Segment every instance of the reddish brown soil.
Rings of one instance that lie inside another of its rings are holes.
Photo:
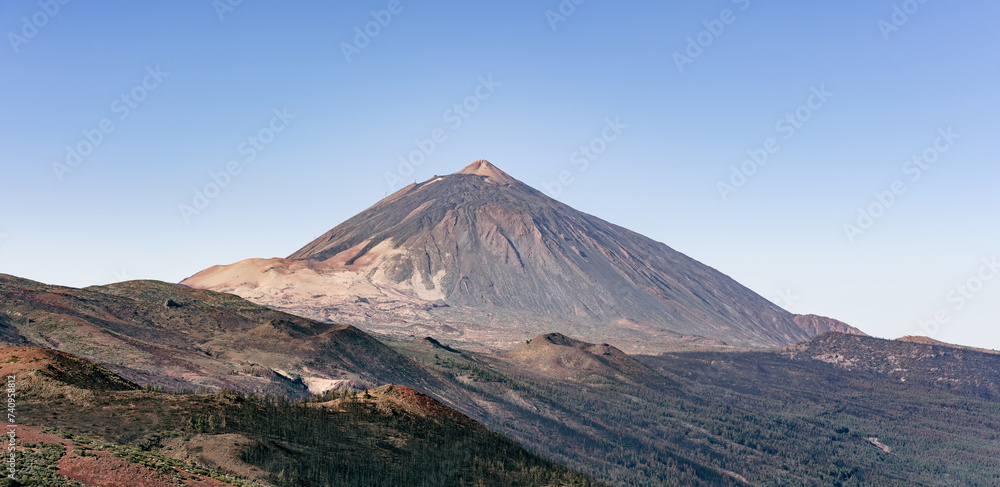
[[[31,370],[35,370],[43,368],[48,364],[54,363],[58,357],[70,357],[69,354],[50,349],[31,347],[14,347],[8,348],[0,349],[0,374],[5,383],[7,375],[14,375],[27,369]]]
[[[408,387],[391,384],[368,390],[369,399],[360,394],[351,400],[375,404],[378,409],[386,412],[399,411],[418,417],[445,418],[465,424],[472,424],[479,425],[475,421],[461,413],[420,392]],[[314,404],[318,407],[323,407],[342,412],[345,399],[336,399],[331,401]]]
[[[94,457],[84,457],[76,456],[69,451],[59,462],[59,473],[79,482],[96,487],[138,486],[157,487],[173,487],[173,478],[143,465],[134,464],[120,458],[114,457],[110,452],[94,452]]]
[[[92,456],[82,457],[73,453],[73,449],[79,446],[70,439],[65,439],[31,426],[19,425],[16,430],[19,445],[25,442],[36,443],[42,442],[62,444],[66,449],[66,453],[58,463],[58,473],[76,481],[95,487],[129,487],[133,486],[156,487],[172,487],[176,486],[174,477],[143,465],[132,463],[124,459],[116,457],[111,452],[91,450]],[[184,471],[183,485],[191,487],[233,487],[232,484]]]
[[[374,390],[378,398],[378,402],[389,403],[410,413],[423,417],[446,417],[461,421],[469,421],[469,418],[422,393],[408,387],[390,384]]]

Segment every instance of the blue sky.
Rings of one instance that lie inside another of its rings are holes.
[[[331,227],[374,203],[403,182],[454,172],[480,157],[565,203],[654,238],[718,269],[793,312],[831,315],[884,338],[926,333],[938,339],[1000,349],[1000,278],[993,277],[1000,248],[998,183],[1000,44],[994,25],[1000,4],[984,1],[761,2],[754,0],[690,2],[587,1],[497,2],[266,2],[262,1],[102,2],[43,0],[0,4],[0,111],[0,271],[55,284],[82,286],[136,277],[178,281],[208,266],[254,257],[286,256]],[[420,165],[400,168],[400,159],[412,158]]]

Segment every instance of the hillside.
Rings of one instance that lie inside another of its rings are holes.
[[[613,346],[606,344],[595,345],[556,333],[539,336],[514,349],[501,353],[500,356],[526,370],[536,371],[545,376],[553,377],[582,379],[594,375],[604,378],[612,378],[625,381],[638,377],[648,377],[656,374],[647,367]]]
[[[868,336],[864,332],[845,323],[835,319],[816,315],[809,314],[807,315],[795,315],[794,319],[795,323],[805,330],[811,336],[819,336],[829,332],[834,332],[855,335]]]
[[[975,395],[1000,402],[1000,354],[991,350],[979,350],[968,347],[962,347],[920,337],[892,340],[856,336],[837,333],[829,333],[806,342],[787,347],[784,353],[791,358],[819,360],[847,369],[876,372],[901,382],[915,382],[961,393]]]
[[[0,348],[0,373],[9,381],[14,378],[14,393],[13,424],[9,420],[5,433],[13,432],[16,438],[15,473],[17,484],[4,477],[0,485],[140,485],[154,487],[170,487],[179,485],[195,487],[247,487],[257,484],[240,477],[145,451],[138,448],[76,435],[52,427],[60,421],[59,411],[92,404],[98,398],[111,396],[132,397],[141,392],[139,387],[88,360],[55,350],[30,347]],[[122,418],[105,411],[104,424],[91,424],[95,428],[121,422]]]
[[[470,352],[430,339],[390,342],[394,347],[461,385],[491,413],[483,423],[562,463],[621,486],[706,485],[796,485],[895,486],[951,484],[960,485],[992,485],[1000,481],[1000,403],[983,394],[990,388],[966,389],[913,380],[901,381],[892,375],[860,368],[846,368],[802,352],[793,356],[787,351],[677,352],[629,357],[621,361],[612,349],[560,335],[542,335],[513,350],[497,354]],[[996,356],[946,355],[938,363],[916,362],[909,371],[929,374],[942,368],[975,376],[978,363]],[[824,351],[842,355],[872,338],[841,335],[849,340],[825,345]],[[830,335],[797,346],[809,349]]]
[[[68,386],[91,391],[119,391],[138,390],[138,386],[116,375],[107,369],[91,361],[56,350],[30,347],[0,348],[0,376],[7,377],[14,376],[17,380],[17,389],[23,393],[29,393],[34,396],[51,397],[58,391],[64,391]]]
[[[23,481],[49,480],[51,485],[68,485],[71,480],[96,485],[190,485],[218,487],[233,485],[320,486],[324,485],[403,486],[476,485],[501,486],[598,485],[587,478],[534,455],[512,441],[490,431],[469,418],[410,388],[388,385],[370,390],[319,397],[311,401],[294,401],[222,391],[214,394],[170,394],[137,388],[82,359],[51,350],[20,348],[0,350],[5,369],[45,381],[47,394],[38,396],[38,381],[22,392],[17,407],[21,412],[19,465]],[[36,427],[61,428],[47,432]],[[123,386],[107,388],[108,381]]]
[[[56,286],[0,275],[0,321],[4,322],[5,345],[50,347],[87,358],[137,384],[153,384],[173,390],[186,390],[227,388],[248,392],[304,397],[330,389],[394,383],[415,387],[442,397],[454,393],[454,389],[439,381],[411,361],[356,328],[350,326],[321,323],[275,311],[234,296],[154,281],[133,281],[81,289]]]
[[[940,346],[954,348],[969,350],[985,353],[994,354],[1000,354],[1000,351],[989,349],[959,345],[949,343],[933,339],[926,336],[905,336],[895,339],[898,341]]]
[[[832,333],[786,348],[767,351],[685,352],[631,356],[609,344],[592,344],[578,335],[543,333],[505,352],[475,352],[439,339],[376,340],[355,329],[310,321],[264,308],[232,296],[146,280],[78,290],[10,278],[2,284],[0,315],[10,324],[6,333],[18,341],[40,340],[83,351],[88,361],[51,350],[4,362],[4,370],[24,376],[25,411],[46,411],[38,420],[89,437],[136,446],[251,478],[264,479],[283,470],[313,479],[327,475],[299,467],[330,464],[323,452],[346,450],[336,455],[349,457],[376,447],[400,466],[450,451],[461,459],[467,449],[413,439],[418,449],[401,456],[399,439],[419,438],[441,425],[479,432],[473,420],[526,445],[531,450],[612,485],[895,485],[934,484],[943,474],[961,484],[990,485],[998,480],[1000,407],[995,394],[997,355],[959,348]],[[223,390],[213,394],[173,395],[138,389],[136,384],[175,387],[194,364],[201,385],[234,384],[245,391],[270,390],[301,399],[267,399]],[[304,403],[304,386],[280,388],[290,380],[281,371],[344,370],[351,386]],[[230,373],[233,358],[253,355],[255,363],[282,364],[273,375]],[[36,355],[50,361],[52,370],[23,371]],[[394,373],[408,382],[374,381]],[[131,373],[129,380],[114,379],[118,369]],[[113,362],[117,352],[125,353],[129,362]]]
[[[21,425],[16,428],[20,448],[15,455],[15,462],[19,467],[15,473],[16,483],[7,478],[0,480],[1,486],[25,485],[78,487],[83,486],[204,487],[251,487],[263,484],[133,447],[98,440],[73,434],[65,431]]]

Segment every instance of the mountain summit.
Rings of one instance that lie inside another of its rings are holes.
[[[514,184],[516,180],[492,164],[485,160],[478,160],[459,171],[457,174],[469,174],[481,176],[485,176],[489,180],[500,183],[507,184]]]
[[[181,282],[189,286],[232,292],[257,302],[315,318],[348,322],[380,332],[406,335],[419,333],[490,346],[509,346],[542,332],[559,332],[634,349],[681,341],[748,346],[777,346],[807,339],[814,334],[797,324],[792,315],[719,272],[653,240],[562,204],[512,177],[483,159],[455,173],[407,186],[346,221],[284,259],[251,260],[209,269]]]

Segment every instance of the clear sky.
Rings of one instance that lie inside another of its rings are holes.
[[[0,237],[0,271],[59,285],[84,286],[140,277],[176,282],[206,267],[253,257],[285,256],[405,183],[455,171],[481,157],[571,206],[645,234],[728,274],[791,312],[831,315],[884,338],[927,333],[937,339],[1000,349],[999,225],[1000,81],[1000,3],[985,0],[830,2],[721,0],[694,2],[575,0],[529,2],[453,1],[268,2],[260,0],[157,2],[35,0],[0,3]]]

